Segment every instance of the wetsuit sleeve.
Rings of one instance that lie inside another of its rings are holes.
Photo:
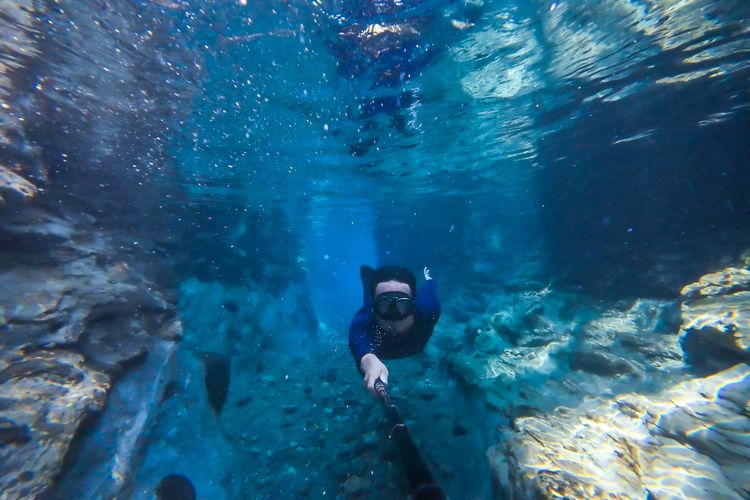
[[[360,370],[360,362],[362,357],[367,354],[374,352],[375,349],[372,337],[372,319],[371,302],[368,301],[357,313],[354,317],[351,323],[349,333],[349,347],[357,369]]]
[[[424,321],[428,322],[433,328],[440,316],[441,308],[437,293],[437,285],[434,279],[428,280],[418,292],[415,300],[415,304],[418,317]]]

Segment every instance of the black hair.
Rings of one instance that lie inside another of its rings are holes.
[[[413,273],[404,267],[396,266],[383,266],[372,272],[371,285],[371,296],[374,296],[378,283],[394,280],[408,285],[410,289],[412,298],[415,297],[416,289],[416,279]]]

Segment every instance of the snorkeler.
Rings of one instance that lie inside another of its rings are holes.
[[[367,390],[376,396],[375,381],[379,379],[388,384],[388,370],[381,360],[405,357],[418,353],[425,347],[431,336],[440,315],[440,305],[436,291],[436,284],[426,266],[423,271],[426,282],[416,294],[416,277],[406,268],[395,266],[384,266],[376,270],[367,266],[362,266],[360,271],[364,295],[364,304],[354,317],[350,325],[349,346],[356,365],[363,377]]]

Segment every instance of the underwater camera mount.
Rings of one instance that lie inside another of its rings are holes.
[[[412,495],[415,500],[444,500],[446,496],[435,480],[429,468],[419,452],[410,435],[407,427],[401,418],[397,408],[393,403],[385,383],[381,379],[376,379],[374,386],[385,408],[391,429],[388,437],[395,443],[401,457],[407,478],[409,482]]]

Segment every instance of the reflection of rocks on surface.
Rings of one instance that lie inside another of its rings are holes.
[[[684,287],[681,293],[683,297],[682,312],[682,344],[690,364],[709,372],[720,370],[739,362],[750,362],[750,271],[747,267],[743,268],[730,267],[718,272],[707,274],[694,283]]]
[[[556,498],[562,496],[576,498],[641,498],[652,495],[656,498],[741,498],[750,488],[747,472],[750,461],[748,403],[750,399],[750,366],[739,365],[708,378],[691,380],[651,396],[632,394],[621,395],[609,401],[597,399],[587,401],[576,409],[560,408],[545,416],[520,418],[515,421],[515,432],[508,435],[507,441],[487,450],[497,480],[513,489],[512,494],[519,497]]]
[[[25,64],[40,53],[32,32],[36,27],[34,19],[36,8],[28,2],[3,2],[0,6],[0,26],[3,36],[0,40],[0,52],[3,56],[0,60],[0,205],[29,201],[37,195],[39,187],[47,178],[47,172],[41,162],[41,151],[28,140],[24,127],[23,115],[7,102],[14,93],[12,73],[23,70]]]
[[[640,4],[626,0],[602,4],[558,3],[550,16],[544,18],[544,33],[554,48],[552,70],[561,77],[573,73],[580,78],[591,78],[607,68],[604,63],[615,64],[612,60],[601,55],[617,50],[617,62],[624,61],[634,64],[649,53],[640,44],[655,43],[665,50],[689,42],[716,28],[717,20],[703,9],[685,8],[687,4],[677,5],[670,2],[655,0]],[[627,29],[614,33],[601,27],[611,26],[614,18],[626,20]],[[639,45],[627,44],[624,40],[639,40]],[[584,23],[582,13],[586,15]]]

